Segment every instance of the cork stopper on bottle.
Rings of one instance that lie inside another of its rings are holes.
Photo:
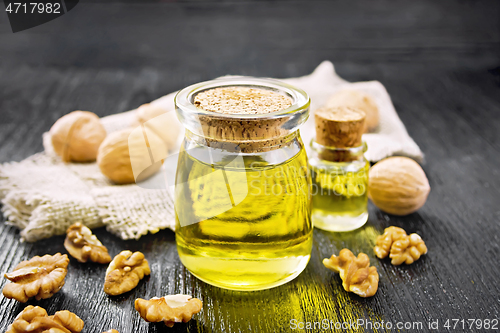
[[[290,131],[283,128],[283,124],[288,120],[282,117],[260,117],[258,115],[269,114],[283,110],[291,106],[294,102],[290,97],[268,89],[253,88],[242,86],[229,86],[210,89],[200,92],[194,96],[193,104],[206,111],[213,112],[213,115],[200,115],[199,119],[201,123],[206,142],[213,148],[231,149],[229,147],[236,146],[243,152],[262,152],[281,147],[286,141],[285,135]],[[243,118],[238,115],[256,115],[256,118]],[[235,115],[234,117],[220,116],[218,115]]]
[[[316,138],[316,142],[324,146],[338,148],[350,148],[357,147],[362,145],[362,135],[364,131],[365,121],[366,116],[364,112],[357,109],[342,106],[340,107],[326,107],[316,110],[315,115]]]

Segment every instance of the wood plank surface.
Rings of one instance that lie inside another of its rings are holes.
[[[500,269],[498,265],[500,214],[500,39],[499,2],[427,1],[359,1],[354,2],[306,1],[113,2],[105,4],[94,2],[79,3],[70,13],[39,27],[15,34],[11,32],[5,15],[0,13],[0,162],[17,161],[42,150],[41,135],[62,115],[76,109],[89,110],[102,116],[128,110],[192,83],[227,74],[282,77],[306,75],[323,60],[331,60],[342,77],[350,81],[379,80],[385,85],[407,130],[426,155],[425,170],[432,189],[426,205],[416,213],[403,217],[384,214],[370,203],[368,224],[356,231],[347,233],[330,233],[315,229],[312,257],[305,271],[290,283],[270,290],[248,293],[229,291],[212,287],[194,278],[180,263],[175,246],[175,234],[167,230],[132,241],[123,241],[100,228],[95,232],[113,255],[125,249],[144,252],[153,272],[132,291],[117,297],[108,297],[102,290],[106,265],[81,264],[71,259],[65,287],[51,299],[27,303],[44,307],[51,314],[61,309],[73,311],[85,321],[84,332],[100,332],[113,328],[127,332],[290,332],[293,318],[299,322],[327,320],[340,323],[363,319],[371,322],[422,323],[423,327],[399,330],[413,332],[488,332],[492,330],[462,328],[446,329],[443,325],[447,319],[500,319]],[[344,291],[339,277],[323,267],[321,260],[345,247],[368,254],[380,274],[379,292],[372,298],[364,299]],[[188,323],[169,329],[162,324],[148,324],[142,320],[132,306],[136,297],[147,298],[176,293],[186,293],[202,299],[204,309]],[[423,236],[430,252],[411,266],[393,267],[388,260],[376,259],[372,250],[375,237],[392,224]],[[20,262],[33,256],[64,251],[62,235],[35,243],[21,243],[18,230],[2,222],[0,226],[0,273],[7,272]],[[25,305],[0,296],[0,331],[4,331]],[[397,331],[358,326],[358,330],[310,329],[305,331],[371,332]],[[427,323],[439,320],[439,330],[431,330]]]

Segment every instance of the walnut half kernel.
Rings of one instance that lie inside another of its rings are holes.
[[[104,287],[104,291],[109,295],[116,296],[129,291],[136,287],[141,279],[146,275],[150,275],[150,268],[147,260],[141,252],[131,253],[133,252],[127,250],[121,252],[112,260],[107,269]]]
[[[148,322],[158,322],[163,321],[167,327],[173,327],[175,323],[187,322],[191,319],[193,315],[201,311],[203,305],[201,301],[188,295],[176,294],[178,295],[170,295],[158,298],[156,297],[148,301],[140,298],[135,300],[135,308],[139,313],[142,318]]]
[[[390,252],[391,264],[395,265],[399,265],[403,263],[408,265],[419,259],[421,255],[426,254],[428,250],[424,242],[421,237],[417,233],[413,233],[393,243]]]
[[[349,249],[344,249],[340,251],[339,256],[332,255],[331,258],[325,258],[322,263],[329,269],[337,273],[339,273],[342,280],[344,289],[347,291],[353,292],[362,297],[369,297],[374,296],[378,288],[379,276],[376,267],[368,265],[370,264],[367,254],[361,253],[360,252],[357,258]]]
[[[69,254],[80,262],[85,263],[89,259],[94,262],[105,264],[110,262],[111,258],[106,247],[101,243],[88,227],[85,226],[80,223],[75,223],[67,229],[67,236],[64,242],[64,245]]]
[[[383,234],[377,237],[374,252],[378,258],[382,259],[390,255],[392,265],[400,265],[403,263],[410,264],[419,259],[421,255],[426,254],[428,250],[424,242],[420,236],[415,233],[407,235],[405,229],[392,226],[385,229]]]
[[[19,314],[11,325],[7,329],[6,333],[44,332],[55,333],[77,333],[81,332],[84,326],[84,323],[78,316],[71,312],[66,310],[56,312],[53,316],[48,316],[46,310],[41,307],[29,305]]]
[[[384,234],[377,237],[376,242],[376,246],[374,247],[374,251],[377,257],[381,259],[385,258],[390,252],[391,247],[394,242],[402,238],[407,236],[406,231],[400,227],[390,226],[384,230]]]
[[[20,302],[27,302],[29,298],[35,297],[36,300],[49,298],[59,291],[64,286],[69,260],[66,254],[62,255],[58,253],[54,255],[46,255],[42,257],[36,256],[29,260],[19,263],[12,272],[4,274],[11,282],[6,284],[3,290],[3,295],[8,298],[13,298]]]

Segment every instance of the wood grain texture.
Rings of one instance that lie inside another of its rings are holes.
[[[83,264],[71,259],[65,287],[51,299],[28,303],[43,306],[51,314],[61,309],[73,311],[86,321],[84,332],[101,332],[114,327],[122,332],[290,332],[290,320],[315,321],[326,319],[336,322],[364,319],[374,322],[423,322],[423,329],[400,331],[433,332],[426,327],[429,321],[439,319],[440,332],[482,331],[465,329],[446,330],[443,326],[445,319],[500,318],[500,270],[498,266],[500,214],[500,69],[500,26],[498,2],[411,1],[393,2],[268,1],[246,2],[211,1],[168,3],[81,3],[67,15],[28,31],[12,34],[5,19],[0,19],[0,162],[18,161],[42,149],[41,136],[61,115],[77,109],[92,111],[102,116],[131,109],[189,84],[229,73],[262,76],[289,77],[307,74],[321,61],[327,59],[335,63],[338,73],[349,81],[378,79],[387,87],[404,125],[426,155],[425,169],[432,189],[426,205],[416,213],[403,217],[387,215],[370,204],[370,216],[367,225],[357,231],[339,234],[315,230],[312,258],[305,271],[295,280],[283,286],[266,291],[247,293],[228,291],[212,287],[191,276],[178,260],[173,232],[165,231],[143,237],[140,241],[122,241],[102,229],[94,231],[114,256],[122,250],[142,251],[150,262],[152,273],[132,291],[119,297],[108,297],[102,290],[106,265]],[[339,277],[323,267],[321,260],[345,248],[368,254],[380,273],[379,290],[374,298],[364,299],[344,291]],[[204,308],[191,322],[168,329],[162,324],[148,324],[141,319],[132,307],[136,297],[147,298],[173,293],[188,293],[203,300]],[[388,260],[377,260],[372,251],[375,237],[391,224],[422,235],[430,251],[412,266],[393,267]],[[48,253],[64,252],[63,237],[56,237],[33,244],[19,242],[19,231],[1,222],[0,227],[0,272],[5,273],[23,260]],[[0,331],[4,331],[25,305],[1,297],[0,302]],[[385,331],[360,328],[358,332]]]

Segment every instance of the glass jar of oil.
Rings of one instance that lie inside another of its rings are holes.
[[[324,146],[313,140],[311,142],[310,166],[312,182],[312,218],[314,226],[320,229],[337,232],[354,230],[364,225],[368,218],[367,202],[368,202],[367,194],[369,163],[364,156],[367,147],[364,142],[361,146],[350,148],[337,148]]]
[[[293,279],[306,267],[310,257],[312,238],[310,178],[307,158],[298,128],[308,118],[309,99],[305,92],[283,83],[272,80],[241,77],[215,80],[194,85],[180,91],[175,99],[177,114],[185,129],[185,137],[178,160],[175,193],[176,227],[176,244],[181,262],[193,275],[210,284],[227,289],[240,290],[256,290],[275,287]]]

